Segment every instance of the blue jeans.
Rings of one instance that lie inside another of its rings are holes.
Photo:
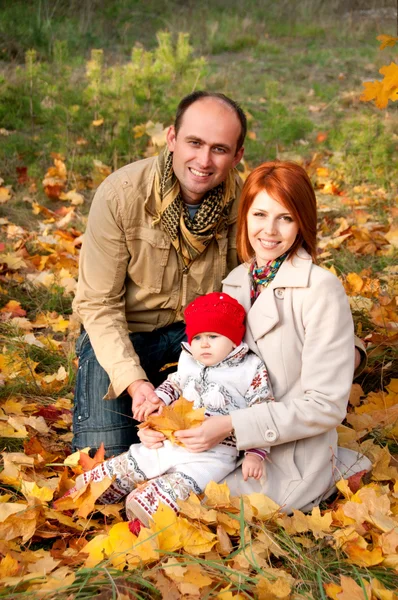
[[[98,362],[87,334],[84,330],[76,342],[76,353],[79,360],[75,391],[73,418],[73,450],[81,449],[88,446],[97,449],[103,441],[107,456],[117,455],[127,450],[132,443],[138,443],[137,428],[138,422],[132,418],[132,398],[127,392],[112,400],[103,400],[110,382],[108,375]],[[184,323],[177,323],[168,327],[145,333],[130,333],[130,339],[150,382],[156,387],[166,378],[168,372],[158,372],[167,363],[177,362],[181,351],[181,342],[186,340]]]

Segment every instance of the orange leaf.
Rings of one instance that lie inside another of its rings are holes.
[[[379,35],[375,38],[381,42],[381,44],[379,50],[382,50],[389,46],[392,47],[398,42],[398,37],[396,37],[384,34]]]
[[[83,452],[80,452],[80,457],[78,463],[83,467],[83,471],[87,471],[93,469],[97,465],[103,462],[105,457],[105,449],[102,441],[100,446],[96,452],[93,458],[92,458],[87,454]]]
[[[0,309],[0,312],[6,313],[10,313],[12,317],[23,317],[27,314],[25,310],[21,308],[21,307],[20,303],[14,300],[10,300],[4,307]]]

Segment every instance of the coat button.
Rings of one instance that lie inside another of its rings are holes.
[[[276,441],[277,437],[277,433],[273,430],[269,429],[265,431],[265,437],[266,441],[271,442],[272,442]]]
[[[284,288],[279,288],[275,290],[275,294],[277,297],[278,298],[284,298]]]

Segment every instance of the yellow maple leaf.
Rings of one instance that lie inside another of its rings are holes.
[[[79,465],[79,464],[81,453],[84,453],[88,455],[90,448],[91,447],[87,447],[83,449],[75,452],[71,454],[65,459],[63,463],[65,466],[76,467]]]
[[[207,485],[205,489],[206,505],[211,507],[218,508],[225,508],[231,506],[230,492],[228,486],[225,481],[223,484],[219,484],[211,480]]]
[[[371,583],[371,587],[373,595],[379,600],[398,600],[398,595],[395,591],[387,590],[381,582],[377,579],[372,579],[370,583]]]
[[[183,543],[183,549],[190,554],[197,556],[210,551],[217,542],[217,536],[210,531],[204,526],[197,527],[184,518],[180,518],[179,526],[181,534],[181,538]]]
[[[277,521],[285,530],[289,535],[297,533],[303,533],[309,530],[309,525],[306,518],[306,515],[297,509],[293,509],[293,516],[289,516],[285,514],[279,516]]]
[[[143,563],[159,560],[159,547],[157,538],[150,529],[142,528],[140,531],[133,549],[127,554],[127,562],[130,567],[135,567]]]
[[[217,512],[213,509],[209,510],[202,505],[198,497],[192,492],[191,493],[188,499],[184,501],[182,500],[178,500],[179,512],[184,515],[192,519],[197,520],[203,521],[207,523],[215,523],[217,519]]]
[[[309,527],[313,534],[316,539],[325,537],[330,534],[331,530],[331,526],[333,518],[331,511],[325,512],[325,514],[321,515],[319,507],[318,506],[313,508],[311,515],[306,515],[306,519]]]
[[[182,539],[180,529],[180,525],[181,517],[177,516],[173,509],[165,504],[160,503],[156,512],[153,516],[153,520],[150,527],[151,532],[157,535],[157,541],[160,549],[166,551],[173,552],[182,547]]]
[[[9,516],[20,512],[25,510],[26,508],[26,504],[16,503],[15,503],[4,502],[0,503],[0,522],[4,522]]]
[[[354,543],[350,542],[345,544],[343,549],[352,563],[359,566],[366,567],[373,566],[379,564],[383,562],[384,558],[381,548],[377,547],[371,550],[365,549]]]
[[[6,203],[11,197],[11,193],[9,188],[7,187],[0,186],[0,204]]]
[[[257,594],[259,599],[270,600],[288,600],[291,596],[291,588],[287,580],[281,577],[273,581],[264,577],[261,577],[256,587]]]
[[[384,75],[383,86],[386,90],[390,91],[393,88],[398,86],[398,65],[391,61],[390,65],[386,65],[380,68],[379,72]]]
[[[9,541],[18,538],[22,538],[22,542],[26,542],[32,538],[35,533],[42,515],[42,510],[40,506],[28,508],[25,506],[23,511],[12,514],[3,521],[0,525],[0,539]]]
[[[364,588],[364,589],[351,578],[343,575],[340,576],[341,586],[341,590],[337,596],[337,600],[369,600],[371,597],[371,589],[369,583],[365,580],[363,578],[361,582]]]
[[[199,565],[189,564],[183,577],[183,582],[187,584],[194,584],[197,588],[201,588],[213,584],[213,579],[203,572],[203,568]]]
[[[17,575],[19,568],[19,562],[8,553],[0,560],[0,580],[6,577],[11,577]]]
[[[328,597],[332,599],[333,600],[339,600],[339,598],[338,594],[340,594],[343,590],[341,586],[335,583],[326,583],[328,584],[323,584],[324,589]]]
[[[267,496],[263,494],[259,493],[253,493],[247,496],[250,503],[255,509],[257,518],[263,520],[267,520],[276,516],[279,512],[280,506]]]
[[[105,492],[107,488],[111,485],[112,481],[109,477],[105,477],[104,479],[98,482],[89,482],[87,485],[65,497],[60,498],[54,502],[55,509],[60,511],[64,510],[77,509],[77,513],[79,517],[86,518],[90,512],[94,510],[95,503],[100,496]]]
[[[231,535],[238,535],[240,528],[240,521],[236,518],[234,518],[226,514],[221,512],[217,512],[217,523],[223,526],[226,532]]]
[[[23,480],[21,484],[21,491],[28,501],[31,497],[40,500],[40,502],[50,502],[53,498],[54,491],[47,487],[40,488],[35,482],[24,481]]]
[[[73,189],[66,193],[62,193],[59,195],[59,199],[62,200],[68,200],[72,203],[71,204],[75,206],[80,205],[84,203],[84,196],[76,191],[77,190]]]
[[[364,90],[360,97],[360,101],[368,101],[375,100],[376,106],[381,109],[385,108],[387,106],[390,94],[389,91],[384,88],[383,82],[379,81],[374,81],[370,82],[364,82],[363,85],[365,89]]]
[[[243,595],[238,593],[236,594],[230,591],[231,585],[233,584],[229,584],[229,585],[219,591],[215,597],[218,600],[246,600],[246,594],[244,597]]]
[[[164,407],[161,415],[150,415],[147,420],[139,425],[139,429],[148,426],[163,433],[173,444],[184,445],[174,437],[174,432],[177,431],[197,427],[203,422],[205,413],[205,408],[197,409],[193,409],[193,403],[187,400],[181,396],[178,400],[171,405]]]
[[[85,545],[82,549],[82,553],[89,554],[85,562],[85,568],[93,568],[103,560],[107,558],[111,553],[111,545],[109,539],[109,535],[104,534],[97,535]]]

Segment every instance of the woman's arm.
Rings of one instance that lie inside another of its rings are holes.
[[[250,448],[277,445],[318,435],[337,426],[344,419],[353,376],[354,364],[354,333],[351,313],[347,297],[341,284],[333,275],[324,273],[309,289],[303,301],[301,313],[296,316],[301,320],[305,331],[301,359],[302,364],[300,386],[304,393],[289,396],[289,391],[281,402],[269,402],[231,413],[231,418],[237,441],[237,447],[241,450]],[[272,352],[281,352],[280,361],[283,362],[283,345],[279,348],[271,348]],[[288,370],[290,365],[283,363],[284,370]],[[286,335],[286,344],[290,336]]]

